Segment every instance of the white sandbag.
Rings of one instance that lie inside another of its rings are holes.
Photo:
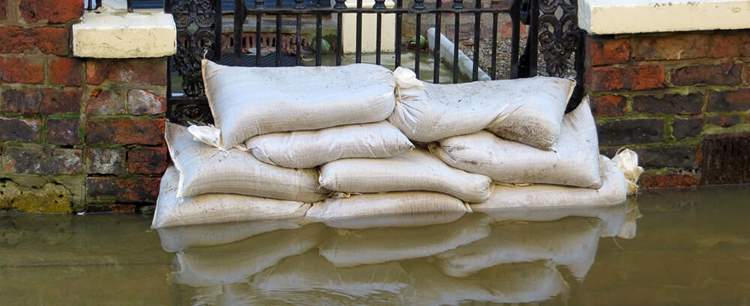
[[[313,169],[291,169],[270,165],[259,161],[247,152],[235,149],[224,151],[193,140],[193,136],[182,126],[167,122],[166,129],[166,139],[170,154],[180,176],[176,193],[178,198],[213,193],[239,194],[277,199],[312,202],[325,198],[326,191],[319,187],[317,171]]]
[[[305,216],[307,220],[314,222],[322,222],[331,227],[357,229],[377,227],[408,227],[447,223],[455,221],[466,213],[471,211],[468,205],[453,197],[439,193],[425,192],[394,192],[391,193],[354,195],[350,197],[339,197],[329,198],[322,202],[314,203]]]
[[[303,130],[313,130],[343,125],[375,122],[385,120],[392,112],[395,104],[394,91],[394,83],[391,71],[383,67],[370,64],[357,64],[334,67],[282,67],[268,68],[223,66],[204,59],[202,63],[202,70],[206,95],[217,128],[221,129],[221,147],[226,149],[242,143],[253,136],[276,132]]]
[[[406,229],[390,228],[369,229],[353,231],[340,231],[319,246],[319,254],[338,267],[348,267],[366,264],[372,264],[425,257],[451,250],[486,237],[490,234],[489,220],[486,216],[478,215],[469,215],[453,223]]]
[[[153,229],[177,226],[249,221],[293,219],[302,219],[311,205],[302,202],[278,200],[247,196],[228,194],[208,194],[182,198],[177,198],[176,193],[178,182],[179,172],[173,167],[169,167],[164,174],[160,183],[160,191],[152,224]]]
[[[613,162],[604,156],[600,156],[600,167],[602,174],[602,186],[598,189],[581,188],[551,185],[541,185],[519,186],[494,184],[492,194],[488,200],[482,203],[472,204],[472,211],[485,213],[491,216],[497,214],[501,216],[505,213],[512,210],[528,210],[541,211],[562,208],[569,210],[579,209],[583,210],[611,206],[623,203],[627,197],[627,182],[622,172],[617,168]]]
[[[489,198],[491,179],[483,175],[474,174],[450,167],[428,152],[421,150],[413,150],[411,151],[388,159],[346,159],[334,161],[325,165],[321,168],[319,182],[324,188],[334,191],[352,193],[370,193],[400,191],[431,191],[449,194],[467,202],[480,202]]]
[[[375,123],[335,127],[314,131],[303,131],[265,134],[251,138],[246,143],[247,149],[259,160],[274,165],[290,168],[313,168],[331,161],[347,158],[386,158],[398,155],[411,150],[414,146],[403,133],[392,125],[385,121]]]
[[[601,185],[601,177],[599,169],[599,151],[596,126],[588,101],[584,100],[575,110],[565,115],[560,136],[554,151],[542,150],[516,142],[500,138],[491,133],[484,131],[468,135],[456,136],[441,140],[439,146],[435,145],[430,146],[430,150],[442,160],[453,167],[473,173],[486,175],[498,182],[509,183],[531,183],[564,185],[598,189]]]
[[[567,218],[553,222],[533,222],[497,223],[493,225],[491,234],[486,238],[447,252],[437,255],[438,265],[442,271],[448,275],[456,277],[464,277],[486,268],[500,264],[549,260],[558,265],[566,266],[576,278],[583,279],[588,272],[595,259],[601,229],[599,220],[592,218]]]
[[[623,173],[628,183],[628,195],[633,195],[637,193],[639,188],[637,184],[640,176],[644,171],[644,169],[638,165],[638,158],[637,153],[629,149],[623,149],[618,151],[612,160]]]
[[[303,222],[297,219],[285,219],[281,220],[261,221],[253,221],[213,224],[208,224],[184,226],[157,228],[162,248],[168,252],[178,252],[193,248],[213,246],[226,244],[242,240],[265,233],[286,229],[295,229],[301,227]]]
[[[317,246],[327,235],[328,229],[320,224],[310,224],[299,229],[278,231],[267,233],[238,242],[219,246],[191,249],[176,254],[177,269],[173,274],[176,283],[197,287],[243,282],[253,275],[275,265],[284,258],[301,254]]]
[[[575,85],[574,81],[560,78],[540,77],[506,80],[476,82],[457,84],[433,84],[419,81],[411,70],[399,67],[394,72],[397,88],[397,105],[389,120],[412,140],[423,142],[430,142],[454,136],[474,133],[486,128],[501,137],[528,144],[549,151],[556,142],[559,135],[562,118],[569,98]]]

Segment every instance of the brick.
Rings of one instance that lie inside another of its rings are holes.
[[[38,114],[43,98],[41,90],[33,89],[7,89],[2,92],[2,104],[0,104],[0,110],[3,112],[23,114],[25,115]]]
[[[86,150],[86,155],[87,173],[92,174],[121,174],[125,173],[125,168],[124,163],[126,154],[124,149],[120,148],[90,148]]]
[[[9,112],[29,115],[36,114],[48,114],[61,113],[78,112],[80,108],[80,92],[76,89],[67,89],[63,90],[51,88],[40,89],[36,88],[28,88],[24,89],[10,89],[3,92],[3,103],[0,109],[5,112]]]
[[[123,60],[93,60],[87,61],[86,68],[86,80],[88,84],[98,85],[108,80],[132,84],[153,85],[166,85],[166,59],[125,59]]]
[[[83,66],[81,61],[75,58],[59,57],[49,60],[49,81],[54,84],[74,86],[82,84],[82,80]]]
[[[83,11],[83,1],[77,0],[57,0],[53,1],[37,0],[20,0],[19,7],[20,15],[28,22],[34,23],[43,21],[47,21],[49,23],[64,23],[76,20],[80,17]]]
[[[80,144],[79,131],[79,119],[49,119],[47,122],[47,142],[51,144],[62,145],[73,145]]]
[[[630,120],[620,120],[607,122],[599,125],[598,130],[599,141],[601,145],[619,145],[641,143],[650,143],[663,141],[664,135],[664,122],[660,119],[634,119]]]
[[[63,90],[51,88],[43,89],[43,98],[40,110],[39,112],[43,114],[68,113],[76,113],[80,112],[81,91],[77,89],[65,89]]]
[[[163,95],[159,95],[147,90],[135,89],[129,91],[127,101],[128,109],[130,114],[138,115],[159,114],[166,112],[166,97]]]
[[[0,81],[7,83],[15,83],[38,84],[44,82],[44,65],[43,60],[39,58],[17,57],[6,57],[4,58],[0,58]]]
[[[0,20],[3,20],[7,19],[7,11],[8,1],[6,0],[0,0]]]
[[[750,89],[741,89],[736,91],[716,92],[712,92],[709,97],[708,107],[707,110],[711,112],[736,111],[745,111],[750,110]]]
[[[661,88],[665,87],[665,77],[664,68],[660,65],[637,65],[639,66],[619,67],[593,67],[591,70],[591,81],[590,85],[592,90],[597,91],[632,90],[641,90]]]
[[[48,54],[65,55],[68,53],[68,40],[69,32],[66,28],[50,27],[24,28],[15,26],[0,27],[0,32],[4,33],[0,38],[0,53],[24,53],[36,51]]]
[[[158,195],[159,185],[159,178],[145,177],[134,177],[124,178],[107,176],[109,177],[88,177],[86,180],[87,198],[94,200],[109,200],[114,199],[119,202],[139,202],[154,203]]]
[[[645,173],[640,180],[640,186],[645,189],[677,188],[687,188],[696,187],[699,183],[699,178],[694,174],[682,174],[678,173],[668,174],[657,174]]]
[[[618,116],[623,115],[626,111],[626,98],[622,96],[612,95],[607,95],[603,96],[597,96],[591,98],[591,103],[592,111],[595,116]]]
[[[679,86],[704,84],[711,85],[738,85],[742,82],[741,78],[742,66],[738,64],[730,64],[712,65],[707,65],[689,66],[675,69],[671,71],[672,79],[672,83]]]
[[[750,32],[741,30],[737,31],[713,31],[686,33],[670,33],[665,35],[651,36],[637,36],[634,40],[634,58],[637,60],[679,60],[703,58],[728,58],[735,57],[750,56]]]
[[[697,114],[701,112],[703,103],[703,94],[690,94],[686,95],[676,94],[666,94],[661,96],[637,96],[633,98],[633,111],[637,112],[646,113],[673,114]]]
[[[160,145],[164,143],[163,137],[164,133],[164,119],[137,118],[119,118],[115,119],[92,120],[88,121],[86,130],[87,143],[92,144],[130,144],[153,145]]]
[[[125,97],[117,91],[113,90],[105,90],[100,88],[96,88],[91,91],[88,96],[88,100],[86,102],[86,113],[94,115],[107,115],[124,114],[125,112],[126,97]]]
[[[7,172],[26,174],[57,175],[68,175],[80,173],[82,169],[82,152],[78,149],[67,149],[47,147],[36,145],[27,145],[18,147],[12,146],[6,148],[2,158],[3,169]]]
[[[639,163],[645,168],[663,168],[667,167],[685,169],[693,169],[697,167],[696,160],[696,154],[697,150],[696,146],[684,145],[669,145],[656,147],[635,149],[639,157]]]
[[[675,119],[673,123],[673,135],[677,140],[681,140],[690,137],[694,137],[700,135],[703,128],[703,118],[689,118],[687,119]]]
[[[26,141],[33,142],[38,140],[39,136],[38,134],[40,130],[41,124],[39,120],[31,119],[8,118],[0,117],[0,141]]]
[[[725,128],[734,126],[742,122],[742,116],[735,114],[721,114],[717,115],[708,117],[708,123],[714,125],[720,126]]]
[[[589,37],[588,46],[588,53],[591,61],[591,65],[595,66],[625,63],[629,61],[631,56],[631,45],[629,39],[598,39]]]
[[[127,158],[127,162],[128,172],[138,174],[162,174],[166,169],[169,163],[170,158],[166,147],[142,147],[138,148],[134,148],[128,151]]]

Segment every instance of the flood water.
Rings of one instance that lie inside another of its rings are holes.
[[[150,217],[101,215],[83,216],[0,216],[0,305],[456,305],[513,304],[554,305],[750,305],[750,187],[726,187],[686,191],[647,192],[628,204],[590,212],[588,218],[572,217],[551,221],[502,220],[485,215],[471,214],[453,223],[414,228],[386,228],[362,230],[332,229],[321,224],[273,223],[247,223],[180,228],[158,231],[149,230]]]

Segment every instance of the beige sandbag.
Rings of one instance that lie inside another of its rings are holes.
[[[394,83],[391,71],[384,67],[370,64],[357,64],[334,67],[280,67],[268,68],[223,66],[204,59],[202,63],[202,70],[206,95],[217,128],[221,130],[221,148],[231,148],[254,136],[276,132],[303,130],[313,130],[343,125],[375,122],[385,120],[392,112],[395,104],[394,91]]]
[[[217,193],[238,194],[294,201],[313,202],[325,198],[326,191],[321,188],[318,183],[317,171],[313,169],[291,169],[270,165],[257,160],[249,153],[235,149],[224,151],[194,140],[185,127],[167,122],[166,129],[166,138],[170,153],[175,166],[179,172],[179,180],[176,193],[178,198],[210,193]]]
[[[403,133],[386,121],[375,123],[335,127],[314,131],[303,131],[265,134],[251,138],[246,143],[247,148],[258,160],[274,165],[290,168],[313,168],[331,161],[347,158],[388,158],[411,150],[414,146]]]
[[[464,277],[486,268],[500,264],[549,260],[558,265],[566,266],[576,278],[583,279],[588,272],[595,259],[601,228],[599,219],[591,218],[568,218],[557,221],[551,222],[531,222],[497,223],[492,226],[492,231],[489,237],[438,255],[438,265],[445,274],[456,277]]]
[[[498,137],[491,133],[484,131],[472,134],[447,138],[440,141],[440,146],[433,145],[429,149],[442,160],[453,167],[473,173],[486,175],[498,182],[509,183],[531,183],[564,185],[598,189],[601,185],[601,178],[599,168],[599,151],[596,125],[587,98],[573,111],[565,115],[559,139],[554,151],[547,151]]]
[[[319,254],[338,267],[348,267],[366,264],[372,264],[431,256],[443,252],[468,244],[488,236],[490,232],[489,219],[485,216],[476,214],[466,216],[458,221],[451,223],[410,229],[389,228],[369,229],[353,231],[340,231],[319,246]]]
[[[249,277],[255,274],[275,265],[284,258],[301,254],[315,247],[327,236],[328,230],[323,224],[310,224],[298,229],[278,231],[267,233],[238,242],[217,246],[191,249],[176,254],[177,269],[173,274],[176,283],[197,287],[244,282]]]
[[[357,229],[377,227],[408,227],[447,223],[455,221],[466,213],[471,211],[468,205],[453,197],[439,193],[427,192],[393,192],[391,193],[354,195],[350,197],[339,197],[329,198],[322,202],[314,203],[305,216],[307,220],[314,222],[322,222],[331,227]]]
[[[431,84],[417,80],[413,72],[405,68],[398,67],[394,72],[397,88],[397,105],[389,120],[412,140],[423,142],[431,142],[453,136],[475,133],[486,128],[501,137],[513,140],[546,150],[551,150],[559,135],[562,118],[569,98],[575,85],[574,81],[560,78],[540,77],[506,80],[476,82],[457,84]]]
[[[246,239],[258,235],[279,230],[290,229],[295,229],[302,226],[302,220],[294,219],[285,219],[281,220],[259,221],[251,221],[227,223],[194,225],[161,228],[157,229],[162,247],[166,252],[177,252],[186,250],[192,248],[213,246],[226,244]]]
[[[431,191],[449,194],[467,202],[480,202],[489,198],[491,179],[483,175],[474,174],[450,167],[428,152],[421,150],[413,150],[407,153],[386,159],[346,159],[334,161],[324,165],[321,169],[319,182],[323,187],[333,191],[353,193],[370,193],[400,191]]]
[[[207,194],[190,197],[180,198],[176,196],[179,174],[175,167],[168,167],[160,182],[160,191],[151,227],[155,229],[178,226],[249,221],[295,219],[302,219],[311,205],[302,202],[278,200],[247,196],[228,194]]]

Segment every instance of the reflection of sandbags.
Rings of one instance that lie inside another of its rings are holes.
[[[598,189],[601,185],[601,178],[599,168],[599,151],[596,127],[588,101],[584,100],[574,111],[565,115],[559,140],[554,151],[546,151],[516,142],[503,139],[485,131],[473,134],[448,138],[440,141],[440,146],[432,145],[431,150],[446,163],[454,167],[473,173],[487,175],[495,181],[506,183],[533,183],[575,186]]]
[[[594,261],[600,235],[600,220],[591,218],[568,218],[553,222],[513,223],[506,224],[500,223],[494,224],[489,237],[438,255],[440,270],[449,275],[459,277],[467,276],[480,270],[500,264],[544,260],[550,260],[556,264],[566,266],[576,278],[583,279]]]
[[[622,172],[608,159],[602,156],[600,160],[600,167],[602,174],[602,186],[598,189],[594,189],[548,185],[515,186],[495,185],[492,194],[486,202],[471,205],[473,211],[485,213],[491,216],[500,215],[499,219],[505,219],[504,214],[513,211],[541,211],[557,209],[592,209],[598,207],[604,207],[616,205],[622,203],[626,200],[627,184]]]
[[[174,124],[167,123],[166,130],[166,138],[170,153],[175,166],[179,170],[180,176],[177,192],[177,197],[185,197],[209,193],[222,193],[239,194],[279,199],[312,202],[323,199],[325,191],[321,189],[318,183],[317,172],[313,169],[290,169],[266,164],[254,158],[251,154],[235,149],[223,151],[194,140],[185,127]]]
[[[162,248],[168,252],[175,252],[182,251],[189,248],[220,245],[238,241],[261,234],[284,229],[295,229],[301,227],[301,220],[293,219],[287,220],[255,221],[228,223],[185,226],[171,227],[161,228],[157,230],[161,241]]]
[[[190,305],[205,305],[226,306],[249,305],[296,306],[301,305],[350,306],[370,305],[378,306],[409,305],[402,302],[403,297],[387,292],[383,292],[376,295],[369,295],[365,297],[354,297],[331,291],[272,291],[258,290],[245,283],[241,283],[222,286],[221,291],[214,293],[214,295],[199,300],[199,303],[193,303]]]
[[[160,185],[160,190],[155,213],[152,223],[152,228],[161,228],[177,226],[245,221],[276,220],[298,218],[302,218],[311,205],[300,202],[278,200],[228,194],[208,194],[183,198],[176,198],[176,192],[179,173],[174,167],[169,167],[163,176]]]
[[[561,275],[552,264],[543,261],[537,262],[499,265],[482,271],[474,275],[462,278],[456,278],[444,275],[433,266],[423,261],[413,261],[402,264],[415,280],[415,294],[412,305],[459,305],[470,301],[479,302],[489,302],[502,304],[540,302],[547,300],[566,291],[567,287]]]
[[[190,249],[184,252],[177,253],[176,257],[179,268],[174,274],[177,283],[198,287],[220,284],[229,284],[243,281],[254,274],[275,265],[281,260],[287,257],[301,254],[318,245],[324,238],[327,232],[327,228],[320,224],[310,224],[299,229],[279,231],[264,234],[235,243],[211,247]]]
[[[331,161],[347,158],[387,158],[406,152],[414,147],[405,135],[386,121],[376,123],[335,127],[314,131],[303,131],[267,134],[254,137],[245,142],[248,149],[258,160],[274,165],[290,168],[313,168]]]
[[[491,180],[483,175],[473,174],[450,167],[428,152],[420,150],[414,150],[407,153],[385,159],[346,159],[334,161],[325,165],[321,169],[319,182],[323,187],[334,191],[354,193],[370,193],[400,191],[429,191],[446,193],[468,202],[481,202],[489,197]]]
[[[541,77],[457,84],[432,84],[423,82],[416,79],[414,72],[404,68],[397,68],[394,74],[397,86],[397,97],[399,102],[389,120],[412,140],[423,142],[435,141],[449,137],[474,133],[486,128],[501,137],[523,143],[549,151],[556,142],[559,135],[562,118],[569,98],[575,85],[574,81],[557,78]]]
[[[377,227],[404,227],[419,226],[452,222],[458,219],[466,213],[471,211],[468,205],[453,197],[439,193],[425,192],[393,192],[391,193],[355,195],[350,197],[336,198],[329,198],[322,202],[314,203],[305,216],[309,221],[322,222],[329,226],[337,228],[350,228],[357,229]]]
[[[206,95],[217,127],[221,130],[221,148],[231,148],[256,135],[286,131],[321,129],[334,126],[382,121],[392,113],[395,104],[394,91],[394,83],[391,71],[384,67],[368,64],[358,64],[335,67],[279,67],[275,68],[233,67],[219,65],[204,59],[202,64]]]
[[[347,231],[332,237],[319,246],[320,254],[338,267],[344,267],[424,257],[444,252],[486,237],[490,233],[489,220],[483,215],[469,215],[456,222],[419,228],[407,229],[388,228]]]
[[[253,276],[250,283],[253,288],[269,292],[310,291],[326,291],[333,292],[354,298],[385,293],[398,294],[411,287],[411,279],[404,269],[397,263],[369,265],[347,268],[337,268],[317,253],[309,252],[303,255],[286,258],[277,265]]]

